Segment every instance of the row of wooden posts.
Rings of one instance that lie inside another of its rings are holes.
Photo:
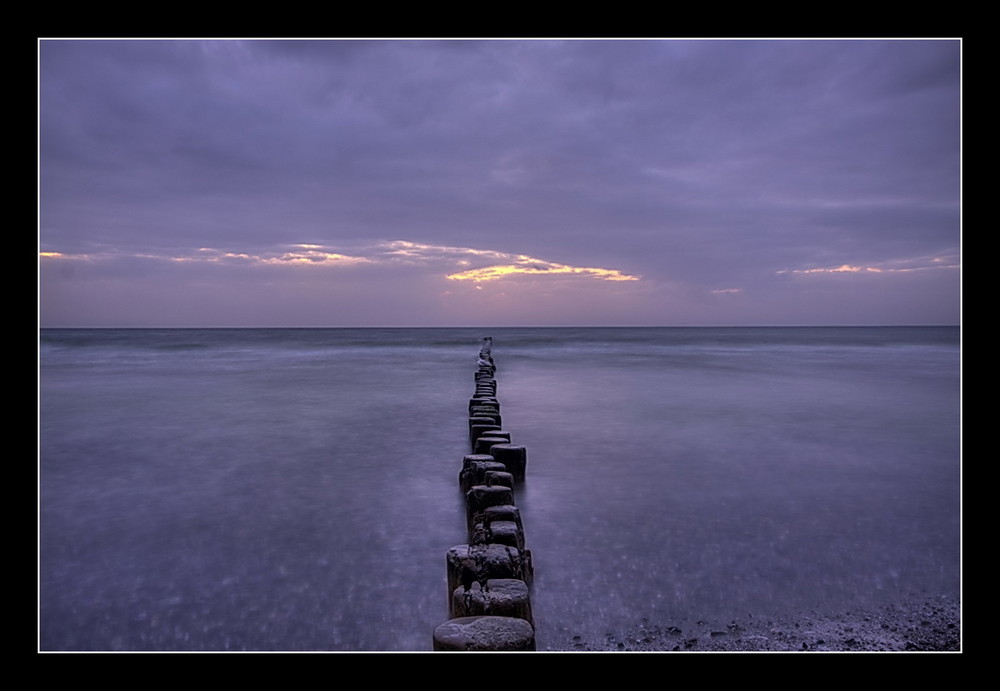
[[[434,651],[527,651],[536,649],[530,594],[533,571],[530,550],[526,549],[521,515],[514,501],[515,484],[524,482],[527,456],[525,447],[513,444],[510,433],[503,426],[497,390],[496,369],[492,355],[492,337],[486,337],[482,341],[475,374],[475,392],[469,403],[469,433],[471,453],[464,456],[459,478],[460,489],[464,495],[468,542],[451,548],[446,555],[449,619],[434,630]]]

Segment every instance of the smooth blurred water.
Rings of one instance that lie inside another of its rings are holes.
[[[457,474],[468,448],[466,413],[481,335],[492,335],[505,428],[528,449],[528,479],[516,492],[537,574],[532,595],[540,649],[564,648],[572,635],[596,636],[647,617],[734,617],[883,603],[917,593],[958,595],[960,572],[960,364],[958,328],[861,328],[467,329],[43,330],[40,343],[40,648],[46,650],[430,650],[432,630],[447,618],[444,555],[449,547],[466,541]]]

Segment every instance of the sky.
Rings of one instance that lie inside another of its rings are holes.
[[[961,311],[961,40],[42,40],[38,42],[38,314],[41,327],[649,326],[959,324]]]

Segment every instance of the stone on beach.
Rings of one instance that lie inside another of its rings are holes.
[[[535,651],[534,628],[525,620],[513,617],[493,616],[473,616],[452,619],[439,626],[434,633],[434,651]]]

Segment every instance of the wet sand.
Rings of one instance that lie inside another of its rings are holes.
[[[927,597],[871,609],[858,609],[832,613],[808,612],[797,618],[771,618],[751,615],[733,621],[642,621],[628,631],[609,631],[603,640],[587,640],[568,631],[566,639],[543,642],[539,649],[586,652],[782,652],[801,651],[824,652],[961,652],[961,612],[958,600],[946,597]]]

